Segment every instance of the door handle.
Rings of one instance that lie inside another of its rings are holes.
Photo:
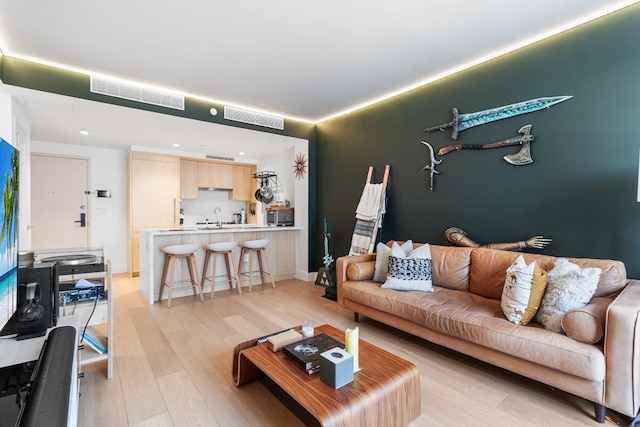
[[[80,216],[80,220],[76,221],[73,222],[78,223],[80,223],[81,228],[86,226],[86,215],[85,213],[81,213]]]

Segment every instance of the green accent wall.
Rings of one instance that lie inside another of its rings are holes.
[[[327,218],[332,237],[331,252],[334,258],[348,253],[355,222],[354,213],[363,189],[369,164],[375,167],[374,182],[381,182],[385,163],[391,166],[387,209],[381,234],[381,241],[411,239],[416,242],[449,245],[443,234],[448,227],[459,226],[480,244],[517,241],[539,234],[554,240],[543,250],[529,250],[558,256],[620,259],[625,262],[629,277],[640,277],[640,205],[637,201],[638,164],[640,141],[636,126],[640,113],[640,6],[635,5],[579,27],[362,110],[319,124],[317,130],[318,221],[316,225],[317,234],[321,234],[322,218]],[[422,129],[452,120],[451,107],[457,107],[462,114],[541,97],[573,94],[572,99],[541,111],[514,117],[462,131],[457,141],[452,141],[450,131],[426,134]],[[421,169],[430,162],[428,150],[420,141],[429,141],[436,150],[452,143],[483,144],[516,135],[519,127],[531,123],[535,140],[530,147],[534,163],[526,166],[514,166],[504,161],[501,156],[519,151],[518,146],[486,150],[456,151],[440,157],[434,191],[429,191],[429,173]],[[439,52],[424,52],[431,57]]]

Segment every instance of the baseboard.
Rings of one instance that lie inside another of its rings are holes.
[[[296,279],[307,282],[315,282],[317,276],[317,272],[307,272],[300,270],[296,270],[295,277]]]

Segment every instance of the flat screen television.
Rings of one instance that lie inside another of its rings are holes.
[[[18,265],[18,202],[19,154],[18,150],[6,141],[0,137],[0,191],[2,195],[0,206],[0,329],[1,332],[17,309]]]

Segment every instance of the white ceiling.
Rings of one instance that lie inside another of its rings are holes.
[[[320,0],[220,1],[216,0],[156,1],[146,0],[93,3],[80,0],[5,0],[0,3],[0,50],[8,55],[157,86],[235,106],[315,122],[407,88],[413,87],[634,3],[639,0],[524,0],[404,0],[393,2],[386,0]],[[0,85],[0,91],[18,93],[32,124],[32,139],[107,146],[148,145],[166,148],[169,141],[190,142],[186,150],[236,157],[241,134],[247,136],[247,155],[257,157],[249,145],[258,134],[273,140],[269,135],[59,96],[12,88]],[[78,128],[88,128],[92,134],[78,142]],[[265,147],[261,141],[254,148]]]

